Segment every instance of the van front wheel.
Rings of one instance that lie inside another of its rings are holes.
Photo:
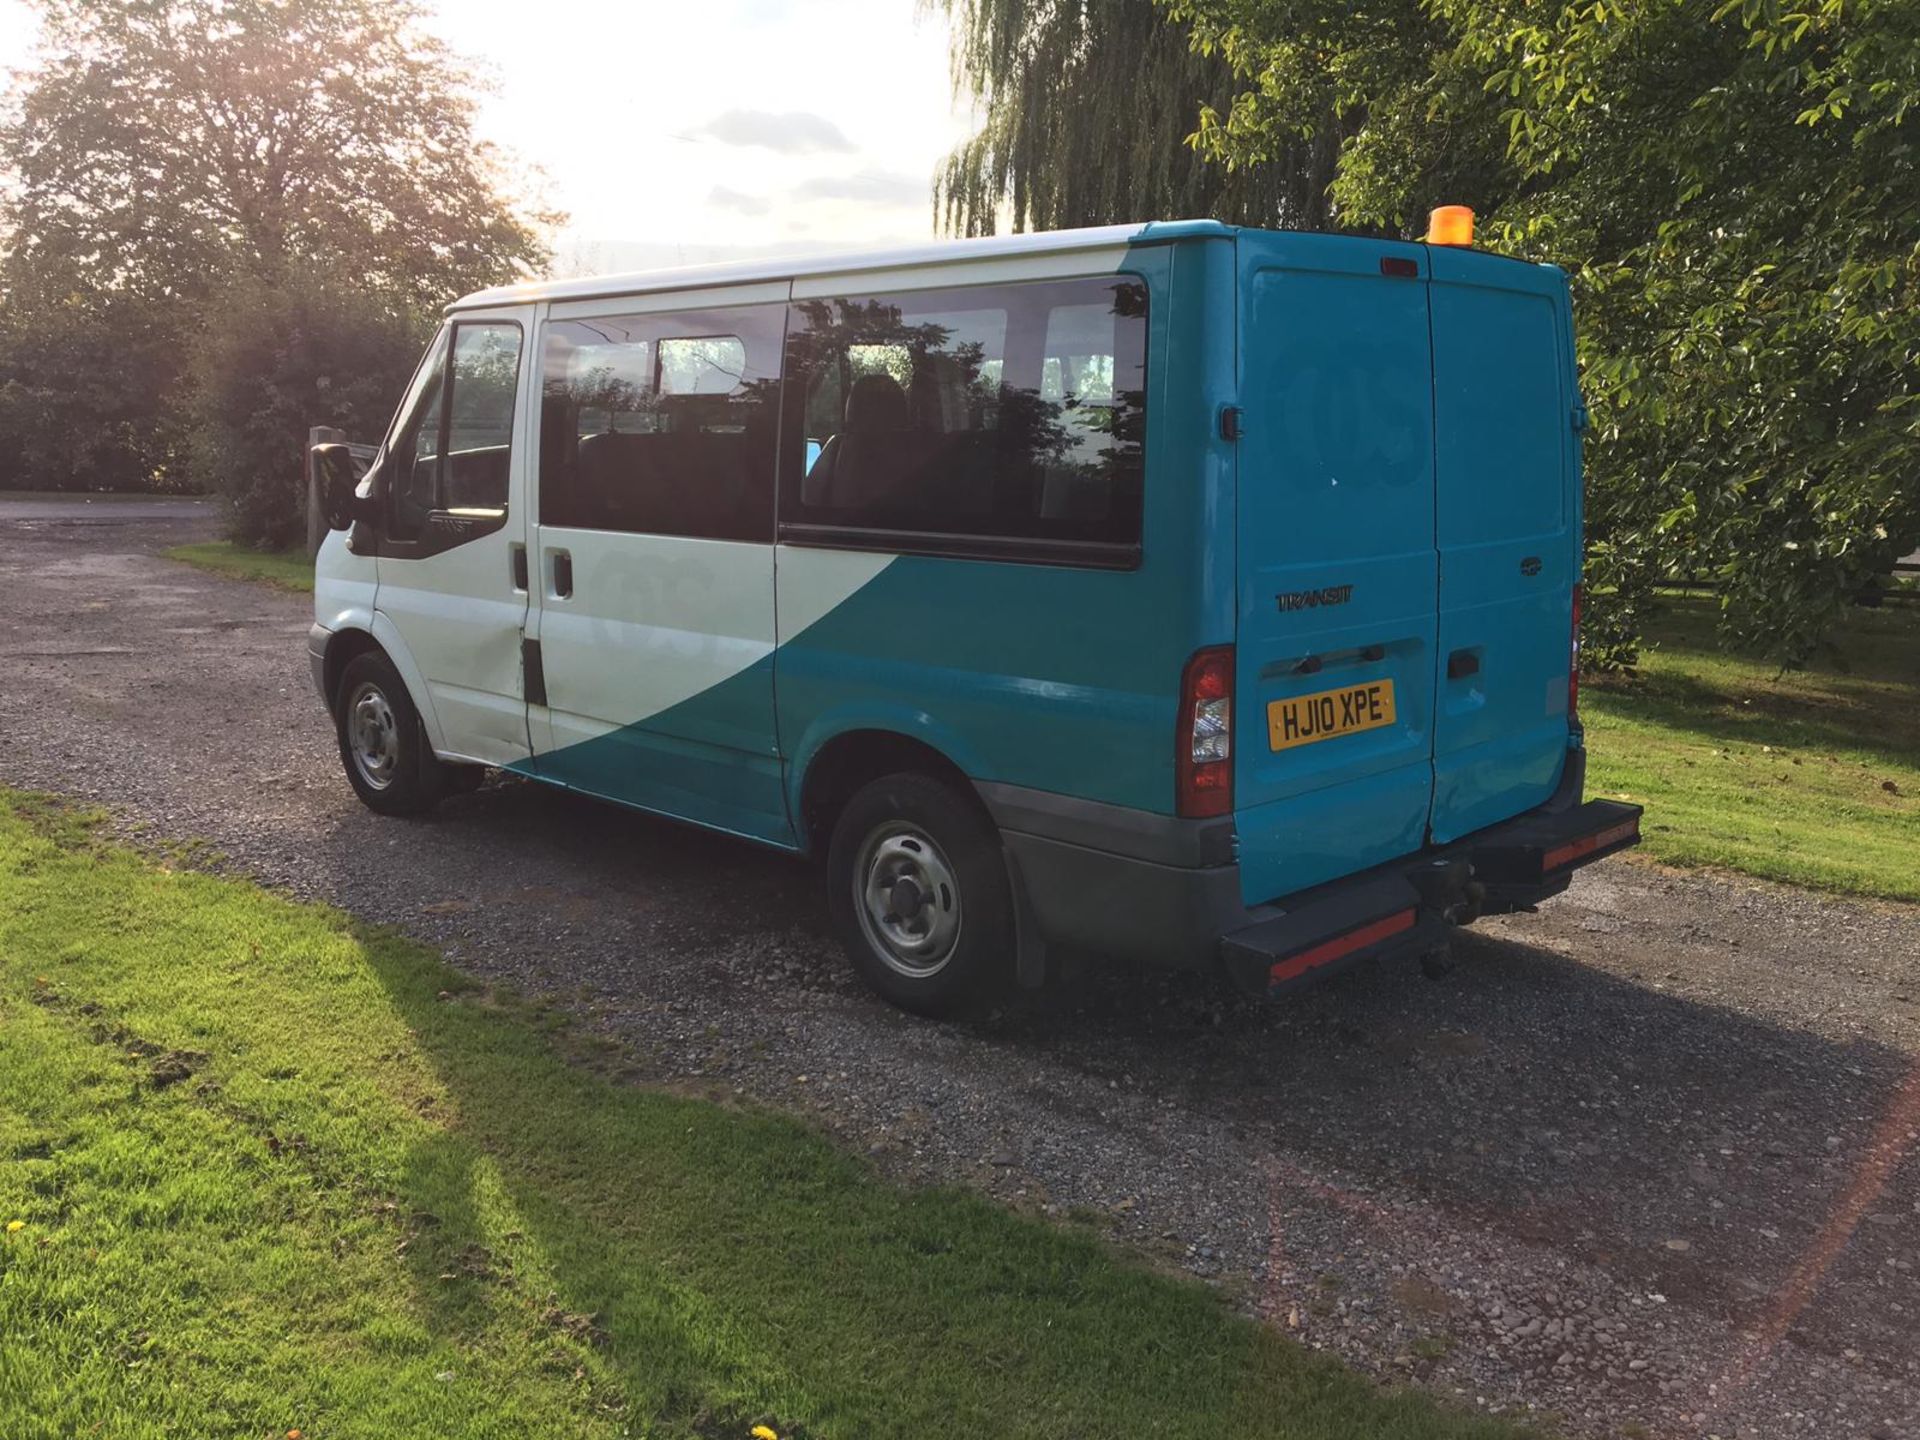
[[[378,813],[393,815],[415,815],[430,809],[443,794],[443,768],[431,753],[417,712],[395,668],[384,655],[371,650],[354,658],[344,669],[336,695],[336,725],[341,758],[349,780],[362,802]]]
[[[875,780],[857,791],[838,816],[829,846],[827,870],[833,919],[857,972],[883,999],[920,1014],[939,1017],[982,1006],[998,992],[1012,969],[1013,915],[1010,887],[997,832],[978,807],[941,782],[924,774],[900,773]]]

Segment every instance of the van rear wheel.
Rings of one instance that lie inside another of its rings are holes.
[[[378,813],[410,816],[431,809],[445,791],[443,768],[429,749],[419,715],[398,673],[384,654],[371,650],[352,659],[344,669],[336,695],[336,730],[342,760],[348,779],[362,802]]]
[[[943,782],[923,774],[901,772],[871,782],[855,793],[838,816],[830,842],[827,867],[831,916],[856,970],[869,986],[893,1004],[925,1016],[944,1017],[984,1006],[1000,992],[1012,970],[1014,909],[998,833],[978,806]]]

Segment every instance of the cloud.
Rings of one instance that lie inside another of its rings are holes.
[[[748,194],[723,186],[714,186],[707,197],[707,205],[713,208],[731,210],[744,215],[757,216],[767,214],[771,204],[766,198]]]
[[[781,113],[737,109],[725,112],[694,133],[734,146],[763,147],[784,154],[831,153],[850,153],[856,148],[839,128],[826,118],[809,112],[795,111]]]
[[[792,191],[795,198],[805,200],[836,200],[883,206],[900,206],[928,203],[930,189],[927,181],[902,174],[877,171],[863,171],[851,175],[819,176],[804,181]]]

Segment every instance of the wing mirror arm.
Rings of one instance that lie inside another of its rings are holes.
[[[363,472],[349,445],[342,443],[328,443],[313,447],[312,453],[320,484],[322,512],[329,529],[347,530],[356,522],[377,520],[379,509],[376,480],[373,471]]]

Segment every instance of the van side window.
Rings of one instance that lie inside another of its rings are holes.
[[[770,543],[773,523],[773,480],[784,306],[760,305],[690,312],[557,320],[546,325],[543,354],[539,516],[545,525]]]
[[[1129,277],[1097,277],[798,302],[788,326],[789,462],[796,483],[781,483],[781,538],[810,543],[1107,565],[1136,563],[1140,541],[1145,427],[1146,287]]]
[[[447,373],[449,348],[441,347],[418,394],[415,408],[389,447],[394,538],[417,539],[434,510],[503,511],[507,503],[510,450],[522,340],[520,328],[511,322],[465,322],[454,325],[451,344],[451,377]]]

